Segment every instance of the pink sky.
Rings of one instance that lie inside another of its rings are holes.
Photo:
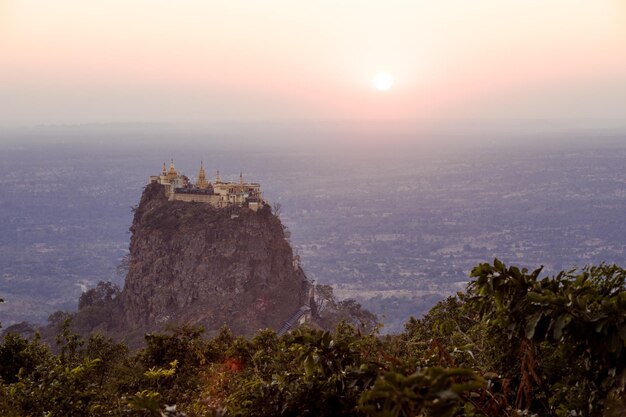
[[[382,119],[398,119],[454,117],[507,118],[626,118],[626,3],[622,0],[513,0],[372,1],[360,0],[326,1],[266,0],[257,2],[236,0],[212,1],[109,0],[101,2],[58,0],[0,0],[0,126],[47,123],[136,122],[200,123],[218,121]],[[392,90],[382,93],[371,87],[371,79],[381,70],[392,74],[396,82]]]

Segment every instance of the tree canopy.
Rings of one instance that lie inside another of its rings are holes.
[[[626,271],[618,266],[601,264],[542,277],[542,268],[531,271],[507,266],[497,260],[474,267],[466,291],[441,301],[421,318],[409,318],[402,333],[382,336],[375,332],[364,332],[358,322],[342,321],[333,332],[304,326],[280,337],[272,330],[259,331],[253,338],[236,337],[226,327],[214,338],[205,338],[202,329],[185,326],[146,336],[145,348],[134,352],[100,333],[84,338],[72,332],[69,315],[54,318],[61,322],[54,351],[37,336],[29,340],[15,334],[6,334],[0,348],[0,414],[7,416],[238,416],[394,416],[620,416],[626,414],[626,293],[624,289]],[[115,292],[103,287],[84,297],[82,308],[97,308],[100,299],[114,298]],[[353,305],[333,306],[329,300],[326,308],[359,309]]]

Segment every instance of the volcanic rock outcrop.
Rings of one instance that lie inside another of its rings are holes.
[[[248,335],[267,327],[276,329],[305,303],[309,284],[302,270],[294,260],[292,249],[284,234],[284,227],[267,205],[256,212],[244,207],[234,206],[218,209],[208,204],[167,200],[162,185],[150,184],[146,188],[134,215],[127,274],[123,291],[118,298],[119,313],[126,329],[135,333],[162,329],[168,324],[188,324],[202,325],[210,335],[225,324],[236,334]]]

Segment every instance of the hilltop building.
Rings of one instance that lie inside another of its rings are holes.
[[[202,202],[210,204],[218,209],[232,205],[246,206],[255,211],[265,204],[259,183],[252,183],[244,182],[243,173],[240,173],[239,182],[223,182],[218,169],[215,180],[212,184],[207,178],[205,170],[201,161],[197,180],[194,185],[186,176],[179,173],[176,169],[172,158],[168,171],[165,162],[160,175],[149,177],[149,183],[158,183],[165,187],[166,195],[170,201]]]

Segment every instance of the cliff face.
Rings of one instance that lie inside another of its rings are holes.
[[[267,327],[277,329],[304,303],[308,285],[304,273],[298,266],[294,266],[292,249],[285,239],[283,227],[279,219],[267,207],[255,212],[244,207],[214,208],[207,204],[176,201],[167,201],[161,185],[151,183],[145,190],[133,219],[129,267],[120,301],[120,312],[129,330],[148,331],[162,329],[166,325],[187,323],[203,325],[210,334],[226,324],[236,333],[247,335]]]

